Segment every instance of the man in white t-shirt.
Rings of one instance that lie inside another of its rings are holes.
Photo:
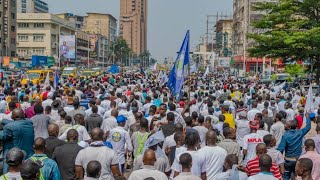
[[[254,121],[255,117],[255,116],[257,113],[261,113],[257,108],[257,103],[255,100],[252,104],[252,108],[249,112],[248,110],[247,116],[249,121]]]
[[[181,153],[176,155],[175,159],[171,167],[171,168],[173,172],[173,177],[180,175],[178,174],[182,172],[182,168],[179,161],[180,157],[183,153],[189,153],[192,157],[193,161],[191,169],[191,174],[199,177],[203,177],[203,179],[205,175],[205,171],[202,171],[201,168],[199,161],[199,155],[197,151],[196,150],[200,142],[200,138],[199,135],[196,130],[191,131],[187,132],[185,139],[185,143],[187,148],[187,151]]]
[[[100,178],[103,179],[114,179],[115,176],[120,176],[121,174],[118,167],[118,157],[115,151],[105,146],[103,140],[103,135],[104,135],[103,131],[99,128],[94,128],[91,132],[93,142],[91,143],[89,147],[86,148],[81,150],[78,154],[75,161],[75,165],[76,179],[83,179],[83,174],[86,179],[86,172],[87,164],[91,161],[99,161],[101,165],[101,173]]]
[[[256,157],[256,147],[258,144],[263,142],[263,137],[260,136],[262,135],[257,134],[257,130],[259,129],[259,124],[255,121],[250,121],[249,126],[250,124],[251,133],[247,135],[244,136],[243,141],[243,155],[245,156],[244,163],[246,165],[248,161]]]
[[[145,100],[146,104],[145,102],[145,106],[144,104],[142,110],[144,113],[145,114],[149,114],[149,110],[151,105],[152,105],[151,101],[151,97],[147,96]]]
[[[292,108],[292,104],[290,102],[286,102],[288,103],[285,103],[285,107],[286,111],[285,111],[287,115],[286,121],[294,120],[295,118],[295,113],[293,109]]]
[[[222,172],[223,168],[224,161],[227,154],[226,150],[216,145],[217,137],[215,131],[209,131],[206,135],[206,143],[207,145],[199,150],[198,149],[198,154],[199,162],[201,166],[201,170],[206,173],[206,178],[209,179],[215,179],[217,174],[221,172]]]
[[[74,129],[78,131],[79,136],[78,140],[81,141],[87,141],[91,139],[90,136],[87,131],[85,127],[82,125],[80,124],[84,124],[84,116],[81,114],[76,114],[78,115],[75,115],[74,119],[75,121],[75,125],[72,126],[65,131],[65,132],[58,138],[62,140],[66,140],[68,131],[71,129]]]
[[[247,117],[247,113],[245,111],[241,111],[238,115],[239,115],[239,119],[236,119],[236,128],[237,126],[236,135],[236,139],[238,144],[242,147],[243,147],[243,140],[244,136],[250,134],[249,120],[248,122]]]

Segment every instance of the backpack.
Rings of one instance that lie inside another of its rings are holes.
[[[42,165],[44,163],[42,162],[46,159],[48,159],[48,157],[44,156],[46,157],[39,157],[41,158],[33,157],[29,158],[34,162],[40,161]],[[42,172],[40,168],[40,173],[39,180],[45,180]]]

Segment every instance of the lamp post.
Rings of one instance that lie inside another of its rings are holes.
[[[87,58],[87,65],[89,69],[89,65],[90,61],[89,63],[90,59],[90,34],[88,34],[88,44],[86,45],[88,45],[87,49],[88,47]]]

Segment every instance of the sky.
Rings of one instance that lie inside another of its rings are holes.
[[[148,15],[148,49],[154,58],[160,61],[167,57],[171,57],[175,58],[177,52],[180,48],[184,37],[187,30],[190,30],[190,43],[191,49],[200,42],[200,37],[206,33],[206,27],[207,15],[214,15],[221,12],[228,14],[232,14],[232,0],[149,0]],[[119,19],[120,13],[120,0],[43,0],[49,4],[50,13],[60,13],[67,12],[79,15],[85,15],[86,12],[91,12],[108,13]]]

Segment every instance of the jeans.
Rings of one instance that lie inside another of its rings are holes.
[[[291,174],[294,173],[295,173],[295,171],[296,161],[291,161],[285,160],[285,161],[284,165],[285,171],[282,176],[283,178],[283,180],[290,180],[291,178]]]

